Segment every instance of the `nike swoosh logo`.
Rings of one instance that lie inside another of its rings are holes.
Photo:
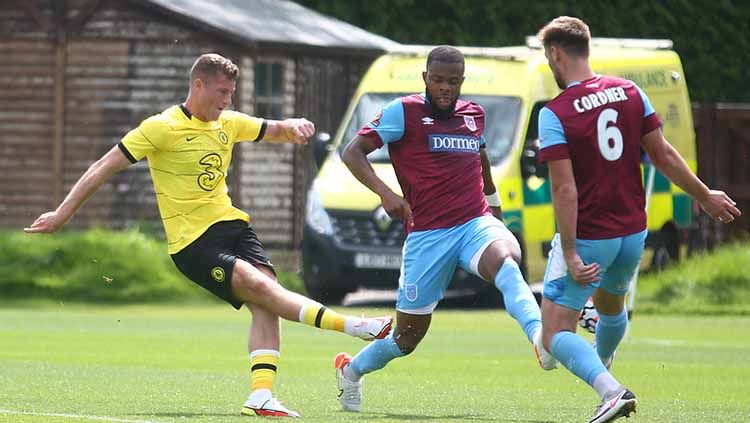
[[[186,137],[186,141],[189,142],[198,137],[196,136],[192,136],[194,137]]]

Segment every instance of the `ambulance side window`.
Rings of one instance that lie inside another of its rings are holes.
[[[541,178],[546,179],[548,174],[548,168],[546,164],[538,163],[537,158],[539,146],[538,125],[538,119],[540,110],[546,103],[546,101],[536,103],[532,109],[528,127],[526,133],[526,137],[521,158],[521,173],[524,180],[534,176]]]

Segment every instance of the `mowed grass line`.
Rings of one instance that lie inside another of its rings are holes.
[[[249,386],[246,335],[249,313],[217,305],[197,306],[125,306],[111,307],[67,305],[0,308],[0,411],[1,422],[143,421],[160,422],[243,422],[238,413]],[[429,336],[412,356],[392,362],[385,370],[366,377],[364,412],[358,415],[340,412],[337,401],[332,357],[342,349],[354,353],[365,345],[358,340],[292,323],[283,323],[282,361],[275,391],[281,400],[302,413],[305,421],[318,422],[586,422],[598,400],[590,389],[564,370],[544,372],[537,368],[531,348],[516,325],[504,311],[437,311]],[[750,421],[750,367],[747,357],[750,346],[750,317],[698,317],[638,315],[614,365],[615,375],[640,396],[639,412],[633,422],[659,422]],[[343,309],[347,312],[375,315],[391,312],[383,309]]]

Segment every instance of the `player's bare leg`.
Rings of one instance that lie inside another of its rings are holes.
[[[232,276],[232,292],[235,297],[245,303],[255,304],[290,321],[297,321],[326,330],[334,330],[367,340],[380,339],[386,337],[391,329],[392,317],[369,318],[341,315],[315,301],[286,289],[279,284],[272,278],[254,266],[242,260],[236,260]]]
[[[299,413],[287,408],[271,394],[280,358],[280,324],[278,315],[267,310],[259,305],[248,303],[246,305],[252,314],[248,342],[248,349],[250,357],[251,379],[251,391],[241,410],[242,415],[254,416],[299,417]],[[260,271],[275,281],[275,275],[270,268],[263,266],[257,266]]]

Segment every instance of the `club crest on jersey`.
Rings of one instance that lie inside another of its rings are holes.
[[[421,120],[424,126],[425,125],[433,125],[434,123],[434,119],[430,117],[423,117]]]
[[[477,128],[475,120],[473,116],[464,116],[464,121],[467,128],[472,132],[477,130]]]
[[[465,135],[447,134],[430,134],[428,137],[430,152],[447,152],[470,153],[479,153],[480,140],[479,138]]]

